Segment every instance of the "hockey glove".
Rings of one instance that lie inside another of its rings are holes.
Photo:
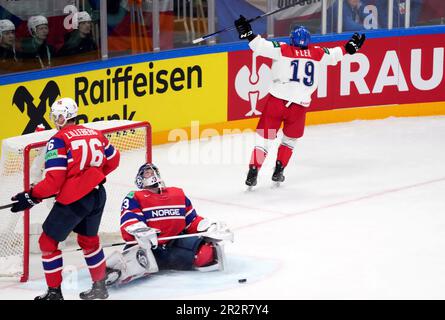
[[[19,193],[12,197],[10,201],[15,201],[12,206],[11,211],[15,213],[18,212],[28,209],[41,202],[42,201],[31,196],[31,192],[28,192],[30,193],[24,191],[24,192]]]
[[[244,16],[240,15],[240,19],[235,20],[235,26],[239,34],[239,39],[246,39],[250,41],[254,39],[256,37],[253,33],[252,28],[250,24],[246,19]]]
[[[351,55],[356,53],[362,46],[365,40],[366,39],[365,34],[354,33],[350,40],[345,44],[345,50]]]

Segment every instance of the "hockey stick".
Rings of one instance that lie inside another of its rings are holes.
[[[247,20],[248,23],[250,23],[257,20],[277,13],[285,10],[305,2],[307,0],[301,0],[297,2],[289,5],[263,14],[253,18]],[[207,39],[215,36],[220,33],[236,29],[236,26],[233,25],[217,31],[213,33],[205,35],[192,41],[193,45],[201,42]]]
[[[14,204],[15,202],[5,205],[1,205],[0,207],[0,210],[7,209],[7,208],[11,208]],[[54,195],[46,198],[40,199],[43,200],[53,198],[56,196]]]
[[[175,236],[163,237],[158,238],[158,242],[160,239],[161,241],[179,239],[183,238],[196,237],[210,237],[215,235],[215,232],[201,232],[199,233],[187,234],[179,235]],[[233,241],[233,233],[231,232],[226,232],[228,233],[224,233],[224,235],[219,233],[220,237],[220,240],[228,240]],[[102,247],[103,248],[125,245],[127,243],[125,242],[118,242],[120,243],[107,244],[103,244]],[[79,248],[74,251],[80,251],[83,249]],[[66,251],[64,252],[69,252],[70,250]]]
[[[9,204],[0,206],[0,210],[7,209],[7,208],[11,208],[13,205],[13,203],[11,203]]]

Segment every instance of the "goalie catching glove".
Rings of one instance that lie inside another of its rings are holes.
[[[351,54],[351,55],[356,53],[362,46],[366,39],[365,34],[354,33],[350,40],[345,44],[345,49],[347,53]]]

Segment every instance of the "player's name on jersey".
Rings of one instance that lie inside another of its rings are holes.
[[[295,55],[301,57],[312,57],[311,55],[311,51],[309,50],[295,50]]]
[[[65,136],[69,139],[71,139],[75,137],[82,136],[97,135],[97,132],[94,130],[84,128],[86,129],[74,129],[64,133]]]

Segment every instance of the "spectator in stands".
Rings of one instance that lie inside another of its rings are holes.
[[[97,46],[92,36],[92,20],[90,15],[85,11],[74,14],[73,19],[73,31],[66,34],[64,44],[57,54],[62,55],[71,55],[93,51],[97,51]]]
[[[343,3],[343,8],[342,12],[343,18],[343,24],[342,31],[353,31],[373,29],[378,29],[378,20],[377,8],[375,4],[375,0],[345,0]],[[334,1],[329,9],[328,20],[328,31],[332,32],[333,30],[337,30],[338,1]]]
[[[42,69],[51,66],[51,60],[55,53],[54,47],[47,43],[48,32],[49,34],[48,20],[43,16],[31,16],[28,21],[28,30],[31,36],[31,37],[23,40],[21,44],[21,48],[23,53],[23,59],[36,59],[39,65]]]
[[[384,29],[388,28],[388,0],[343,0],[343,31],[355,31],[367,29]],[[405,0],[393,0],[393,28],[404,27],[405,22],[406,2]],[[329,9],[328,20],[328,32],[332,32],[338,29],[337,28],[338,0],[334,1]],[[416,26],[422,7],[423,0],[411,0],[410,21],[410,26]]]
[[[354,31],[366,29],[365,28],[363,23],[365,18],[364,7],[363,3],[359,0],[346,0],[343,5],[343,31]]]
[[[18,60],[17,53],[15,47],[15,25],[9,20],[5,19],[0,21],[0,62],[17,62]]]
[[[393,0],[393,28],[402,28],[405,26],[406,4],[406,0]],[[422,8],[422,0],[410,0],[410,27],[417,25]],[[388,16],[388,0],[377,0],[376,6],[377,6],[379,14],[379,23],[382,28],[386,28],[388,26],[387,22]]]

